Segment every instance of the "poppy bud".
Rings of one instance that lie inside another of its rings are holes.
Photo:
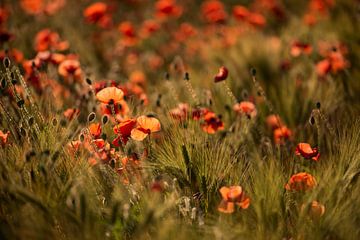
[[[189,74],[190,73],[186,72],[185,71],[184,80],[189,81],[190,80],[189,75]]]
[[[90,123],[96,118],[96,114],[93,112],[91,112],[88,116],[88,122]]]
[[[28,121],[29,126],[32,126],[33,125],[35,120],[34,117],[30,117]]]
[[[20,132],[21,136],[26,137],[27,133],[25,129],[26,128],[21,127],[20,130]]]
[[[9,58],[7,57],[5,57],[3,61],[3,63],[5,67],[5,68],[9,68],[11,63]]]
[[[165,72],[165,76],[164,74],[165,80],[170,80],[170,74],[167,72]]]
[[[108,121],[108,116],[106,115],[105,114],[102,118],[102,124],[105,125]]]
[[[20,99],[17,103],[18,107],[21,108],[24,104],[26,102],[22,99]]]
[[[58,122],[56,118],[53,118],[52,121],[52,125],[55,126],[59,123]]]
[[[319,103],[318,101],[316,104],[317,109],[320,109],[321,105],[320,101]]]
[[[111,168],[115,168],[115,163],[116,165],[115,159],[111,159],[109,163],[109,164]]]
[[[92,83],[91,79],[87,78],[86,77],[86,82],[88,85],[92,85]]]
[[[6,85],[7,83],[5,78],[4,78],[2,79],[1,80],[1,88],[6,88]]]
[[[310,120],[310,124],[313,125],[315,124],[315,120],[314,117],[311,117]]]
[[[83,134],[81,134],[79,135],[79,139],[82,143],[83,142],[85,138]]]
[[[215,83],[226,80],[228,76],[228,69],[225,67],[223,66],[219,68],[219,70],[214,79]]]
[[[255,68],[251,68],[251,74],[254,78],[256,75],[256,69]]]
[[[17,80],[16,79],[12,79],[11,83],[14,85],[18,84],[17,83]]]
[[[37,154],[32,150],[28,152],[25,157],[27,162],[28,162],[32,159],[31,158],[35,156]]]

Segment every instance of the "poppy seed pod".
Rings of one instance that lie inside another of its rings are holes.
[[[92,85],[92,83],[91,79],[87,78],[86,77],[86,82],[88,85]]]
[[[9,68],[11,63],[10,59],[7,57],[5,57],[3,61],[3,63],[5,67],[5,68]]]
[[[255,68],[251,68],[251,74],[254,78],[256,75],[256,69]]]
[[[190,79],[189,74],[190,73],[186,72],[185,71],[184,80],[189,81]]]
[[[322,103],[318,102],[316,104],[317,109],[320,109],[321,108],[321,104]]]
[[[88,121],[89,123],[93,121],[94,121],[95,117],[96,119],[96,114],[93,112],[91,112],[88,116]]]
[[[108,116],[106,115],[105,114],[102,118],[102,124],[105,125],[108,121]]]
[[[21,99],[17,102],[17,106],[20,108],[24,105],[25,101],[22,99]]]

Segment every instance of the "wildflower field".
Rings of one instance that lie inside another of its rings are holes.
[[[0,239],[280,239],[284,240],[327,239],[360,239],[360,0],[48,0],[0,0]]]

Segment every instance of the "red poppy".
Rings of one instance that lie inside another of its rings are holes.
[[[140,32],[140,36],[143,38],[147,38],[149,37],[160,29],[160,26],[158,22],[154,20],[148,19],[150,20],[145,20],[142,24]]]
[[[196,35],[197,34],[197,30],[189,23],[182,23],[177,31],[174,32],[174,36],[177,42],[183,42],[187,40],[191,37]]]
[[[300,172],[302,173],[298,173],[292,176],[291,177],[288,182],[285,186],[286,190],[304,191],[313,189],[317,184],[317,183],[315,179],[312,175],[305,172]]]
[[[233,15],[235,18],[236,19],[240,21],[245,21],[249,16],[250,15],[250,11],[245,7],[240,5],[236,5],[235,7],[234,5],[233,11]]]
[[[249,207],[250,203],[250,198],[246,196],[241,186],[232,186],[228,187],[223,187],[219,190],[221,194],[222,198],[222,200],[219,206],[218,207],[218,211],[222,212],[223,213],[233,213],[235,209],[235,204],[242,208],[242,209],[246,209]]]
[[[313,219],[317,219],[324,215],[325,211],[325,206],[317,201],[313,201],[310,203],[310,207],[308,209],[307,214]],[[307,209],[304,203],[301,207],[300,211],[303,212]]]
[[[112,104],[121,103],[123,99],[124,94],[122,90],[116,87],[106,87],[98,92],[96,95],[97,100],[105,104]]]
[[[137,120],[135,119],[128,119],[122,121],[117,125],[113,128],[114,133],[118,135],[118,137],[114,139],[113,143],[115,146],[119,146],[120,144],[119,140],[120,141],[122,141],[123,145],[124,143],[125,145],[131,136],[131,132],[135,127],[137,123]]]
[[[105,146],[105,142],[104,140],[100,138],[101,139],[96,139],[92,140],[92,143],[95,144],[98,149],[103,149]]]
[[[181,16],[183,10],[182,7],[177,4],[175,0],[158,0],[155,5],[156,13],[156,17],[161,18],[175,17],[176,18]]]
[[[177,107],[170,110],[170,116],[177,120],[182,121],[186,120],[188,115],[189,107],[190,106],[186,103],[179,103]]]
[[[233,107],[234,111],[239,114],[244,114],[249,117],[252,118],[253,118],[257,115],[257,111],[255,105],[251,102],[247,101],[243,101],[239,103],[236,103]]]
[[[54,14],[65,5],[66,1],[64,0],[52,0],[48,1],[42,0],[20,0],[20,5],[27,14],[34,15],[38,15],[43,13],[48,15],[52,15]]]
[[[131,138],[137,141],[141,141],[146,138],[149,134],[160,131],[161,130],[161,126],[159,120],[153,117],[151,117],[143,115],[137,118],[137,124],[136,128],[132,129],[131,134]]]
[[[224,130],[224,124],[218,116],[213,112],[209,112],[205,114],[204,118],[204,122],[201,124],[202,130],[210,134],[215,134],[217,131]]]
[[[210,112],[207,108],[199,107],[195,108],[193,108],[192,111],[192,119],[195,120],[199,120],[203,118],[208,112]]]
[[[266,24],[266,20],[264,16],[259,13],[251,13],[247,18],[248,23],[254,26],[255,27],[264,27]]]
[[[286,139],[287,140],[290,139],[292,136],[292,131],[288,128],[285,125],[274,130],[273,134],[274,136],[274,142],[277,144],[284,144]]]
[[[0,142],[3,147],[6,143],[7,143],[9,135],[10,135],[10,131],[7,131],[6,133],[0,130]]]
[[[5,24],[9,16],[9,13],[7,9],[3,7],[0,7],[0,26],[4,24],[4,22]]]
[[[223,3],[221,1],[215,0],[210,0],[204,2],[201,7],[201,11],[202,15],[207,22],[210,23],[224,23],[227,17],[227,13],[225,12]]]
[[[300,156],[300,155],[306,159],[313,159],[314,161],[318,161],[319,157],[320,157],[320,153],[319,153],[317,148],[312,148],[310,144],[306,143],[299,143],[296,148],[296,152],[295,150],[296,155]]]
[[[137,36],[135,31],[135,27],[133,25],[130,21],[125,21],[121,23],[120,22],[118,29],[121,34],[122,34],[123,38],[121,39],[121,43],[125,46],[134,46],[137,42],[138,41]]]
[[[293,57],[297,57],[301,55],[302,54],[306,55],[310,55],[312,52],[312,46],[309,44],[297,41],[294,41],[291,47],[291,52],[290,52]]]
[[[113,104],[113,106],[112,106],[108,104],[101,104],[100,109],[101,109],[101,113],[106,115],[119,114],[123,116],[126,116],[130,111],[129,107],[126,101],[124,100],[122,100],[118,102]]]
[[[63,51],[69,48],[69,43],[66,41],[61,41],[59,34],[50,30],[46,28],[38,32],[35,38],[35,50],[38,51],[55,50],[59,51]]]
[[[226,80],[228,76],[228,70],[225,66],[221,66],[223,67],[220,67],[218,72],[214,78],[215,83],[218,82]]]
[[[111,17],[108,5],[102,2],[95,2],[89,6],[83,11],[83,15],[85,18],[86,22],[94,24],[96,24],[101,27],[106,28],[111,26]]]

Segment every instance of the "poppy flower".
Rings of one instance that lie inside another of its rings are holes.
[[[112,105],[112,106],[108,104],[101,104],[100,108],[103,115],[112,115],[113,113],[117,115],[118,114],[123,115],[121,116],[126,116],[130,111],[129,107],[126,101],[124,100],[122,100],[118,102]]]
[[[222,197],[222,200],[217,210],[223,213],[233,213],[235,209],[235,204],[242,208],[242,209],[246,209],[249,207],[250,203],[250,198],[246,196],[241,186],[232,186],[228,187],[223,187],[219,190]]]
[[[20,63],[24,60],[24,56],[22,52],[19,50],[15,48],[13,48],[8,51],[7,56],[11,58],[10,59],[14,60],[16,63]],[[5,59],[6,54],[4,50],[2,51],[0,51],[0,60],[3,61],[4,57]]]
[[[143,88],[147,87],[146,86],[146,78],[145,74],[141,71],[135,71],[130,74],[129,79],[131,83],[142,87]]]
[[[240,5],[236,5],[235,7],[234,5],[233,12],[233,16],[234,16],[236,20],[243,21],[245,21],[248,17],[250,15],[250,11],[245,7]]]
[[[146,137],[152,133],[157,132],[161,130],[161,126],[159,120],[154,117],[146,116],[144,115],[137,118],[137,124],[136,128],[132,129],[131,134],[131,138],[137,141],[141,141],[146,138]]]
[[[198,120],[202,119],[208,112],[210,112],[207,108],[199,107],[195,108],[193,108],[192,111],[192,119],[197,121]]]
[[[285,125],[274,130],[273,134],[274,138],[274,142],[277,144],[284,144],[286,139],[287,140],[290,139],[292,136],[292,131],[288,128]]]
[[[250,14],[247,18],[248,23],[254,26],[255,27],[264,27],[266,24],[266,20],[264,16],[258,13],[250,13]]]
[[[204,116],[204,121],[201,125],[203,131],[210,134],[215,134],[217,131],[224,130],[224,124],[218,116],[213,112],[207,112]]]
[[[47,28],[38,32],[35,38],[35,50],[38,51],[54,50],[61,51],[67,50],[69,47],[69,43],[66,41],[61,41],[59,34],[56,32],[51,31],[51,30]]]
[[[177,4],[175,0],[158,0],[155,5],[156,12],[155,16],[161,19],[164,18],[172,17],[176,18],[181,16],[183,10],[182,7]]]
[[[80,111],[79,109],[72,108],[68,108],[70,109],[65,110],[63,114],[65,117],[66,118],[69,120],[71,120],[78,115],[79,115]]]
[[[113,104],[120,103],[123,99],[124,94],[122,90],[116,87],[106,87],[98,92],[96,95],[97,100],[103,103],[108,104]]]
[[[137,123],[137,120],[135,119],[128,119],[120,122],[118,125],[114,126],[113,130],[115,134],[119,135],[118,137],[114,139],[113,143],[115,146],[119,146],[120,144],[119,140],[120,141],[122,141],[125,145],[131,136],[131,132],[135,127]]]
[[[160,29],[160,26],[158,22],[154,20],[148,19],[150,20],[145,20],[142,24],[140,31],[140,36],[145,39],[149,37]]]
[[[105,142],[104,140],[100,138],[101,139],[96,139],[92,140],[92,143],[95,144],[98,149],[103,149],[105,146]]]
[[[233,106],[233,110],[237,113],[240,114],[244,114],[249,117],[252,118],[253,118],[257,115],[257,111],[255,105],[251,102],[247,101],[243,101],[239,103],[237,103]]]
[[[187,40],[191,37],[196,35],[197,34],[197,30],[189,23],[182,23],[177,31],[174,32],[174,36],[177,42],[183,42]]]
[[[73,154],[77,152],[79,150],[82,143],[80,140],[75,140],[77,141],[72,141],[69,143],[67,145],[68,150]]]
[[[320,153],[319,153],[317,148],[312,148],[310,144],[306,143],[299,143],[296,148],[295,154],[299,156],[301,156],[300,155],[306,159],[313,159],[314,161],[318,161],[319,157],[320,157]]]
[[[222,66],[223,67],[220,67],[218,72],[214,78],[215,83],[226,80],[228,76],[228,69],[226,67]]]
[[[58,69],[59,74],[66,79],[67,79],[70,77],[72,77],[77,80],[80,80],[82,75],[82,71],[80,66],[80,62],[78,60],[72,59],[68,59],[66,60],[65,60],[59,64]]]
[[[90,124],[88,128],[89,128],[90,133],[95,139],[99,137],[101,134],[101,127],[100,123],[94,123]]]
[[[310,204],[310,205],[307,212],[310,216],[311,218],[316,219],[317,219],[324,215],[325,211],[325,206],[317,201],[312,201]],[[307,209],[304,203],[301,207],[301,212],[303,212]]]
[[[215,0],[208,0],[210,1],[205,1],[201,7],[201,11],[202,15],[207,22],[210,23],[224,23],[227,17],[227,13],[225,12],[223,3],[221,1]]]
[[[291,177],[288,182],[285,186],[286,190],[303,191],[310,190],[314,188],[317,184],[317,183],[314,177],[311,175],[305,172],[301,172],[291,176]]]
[[[0,26],[5,23],[6,23],[7,20],[9,16],[9,13],[7,9],[3,7],[0,7]]]
[[[137,42],[137,36],[135,31],[135,27],[133,25],[130,21],[125,21],[121,23],[120,22],[118,29],[120,33],[121,33],[123,37],[121,40],[121,44],[122,44],[125,46],[134,46]]]
[[[312,52],[312,46],[309,44],[297,41],[296,41],[292,43],[291,48],[290,54],[294,57],[297,57],[301,55],[302,54],[306,55],[310,55]]]
[[[6,133],[0,130],[0,141],[2,146],[3,146],[7,143],[9,134],[11,133],[8,131]]]
[[[66,1],[64,0],[53,0],[49,1],[41,0],[20,0],[20,5],[25,12],[30,15],[36,15],[43,14],[52,15],[54,14],[65,5]]]
[[[92,24],[96,24],[101,27],[105,28],[110,27],[111,23],[111,16],[109,10],[109,6],[106,4],[102,2],[95,2],[86,8],[83,12],[83,16],[85,17],[85,21]]]
[[[283,124],[281,119],[279,115],[272,114],[270,115],[266,118],[266,122],[267,126],[273,130],[274,130],[281,127]]]
[[[186,120],[187,116],[188,116],[189,106],[187,103],[179,103],[177,107],[172,109],[171,109],[169,113],[171,117],[177,120],[182,121]]]

